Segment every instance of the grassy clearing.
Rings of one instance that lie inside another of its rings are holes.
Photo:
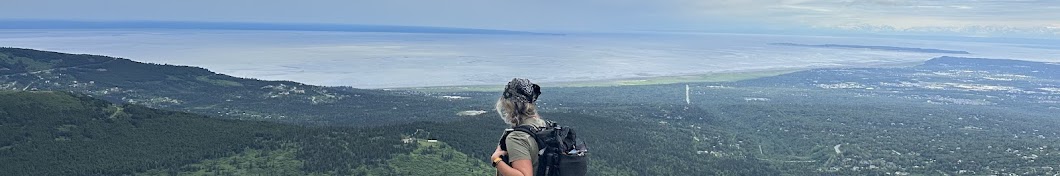
[[[232,156],[214,159],[204,160],[198,163],[190,164],[185,166],[180,170],[162,170],[156,169],[134,175],[186,175],[190,176],[203,175],[308,175],[300,169],[304,162],[295,158],[299,147],[292,143],[283,143],[279,149],[268,150],[247,148],[242,152]]]
[[[405,145],[416,145],[415,149],[409,153],[399,154],[395,155],[381,164],[375,165],[363,165],[349,172],[349,175],[364,175],[368,176],[381,175],[489,175],[493,175],[496,171],[486,163],[485,158],[472,157],[458,151],[443,142],[428,142],[425,140],[415,140],[417,142]],[[344,174],[327,173],[323,175],[342,175]]]
[[[341,173],[333,171],[324,173],[307,172],[302,169],[305,162],[297,158],[297,153],[301,148],[293,143],[281,143],[279,148],[273,149],[246,149],[242,152],[231,156],[205,160],[184,166],[178,170],[153,169],[134,175],[185,175],[189,176],[208,175],[484,175],[494,174],[494,169],[489,166],[484,158],[472,157],[458,151],[443,142],[428,142],[424,140],[417,140],[416,143],[406,145],[416,145],[415,149],[409,153],[396,154],[381,164],[363,165],[356,169]]]
[[[209,76],[198,76],[197,75],[196,80],[221,86],[226,87],[239,87],[243,86],[241,83],[233,81],[214,79],[209,78]]]

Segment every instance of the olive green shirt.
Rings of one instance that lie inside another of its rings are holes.
[[[512,131],[505,139],[507,149],[507,153],[509,157],[509,162],[519,160],[531,160],[534,169],[538,164],[538,154],[539,148],[535,139],[527,133],[519,131]],[[527,118],[520,125],[529,125],[539,127],[546,127],[547,125],[545,121],[539,118]]]

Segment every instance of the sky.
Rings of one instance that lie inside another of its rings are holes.
[[[457,27],[541,31],[555,30],[594,31],[692,31],[715,32],[842,33],[891,34],[933,34],[990,37],[1060,38],[1060,0],[775,0],[503,0],[314,0],[292,1],[244,0],[187,0],[173,1],[151,0],[1,0],[4,5],[0,7],[0,19],[28,19],[122,21],[134,20],[163,21],[259,22],[278,23],[320,23],[398,25]]]

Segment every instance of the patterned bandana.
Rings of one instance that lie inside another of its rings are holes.
[[[528,79],[519,78],[515,78],[508,83],[503,94],[503,98],[523,102],[534,103],[537,99],[540,94],[540,87],[536,84],[531,83]]]

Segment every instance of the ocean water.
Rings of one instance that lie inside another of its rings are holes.
[[[115,56],[143,62],[198,66],[229,75],[270,80],[289,80],[317,85],[376,88],[471,85],[500,85],[514,77],[526,77],[541,83],[633,78],[767,70],[831,67],[859,67],[923,61],[944,55],[970,57],[1004,58],[1056,62],[1060,61],[1060,48],[1027,44],[916,40],[904,39],[729,34],[610,34],[574,33],[563,35],[416,34],[412,33],[318,32],[282,31],[193,30],[0,30],[0,47],[16,47],[65,52]],[[820,48],[768,45],[771,43],[832,44],[889,46],[969,51],[973,54],[940,54],[860,49]]]

